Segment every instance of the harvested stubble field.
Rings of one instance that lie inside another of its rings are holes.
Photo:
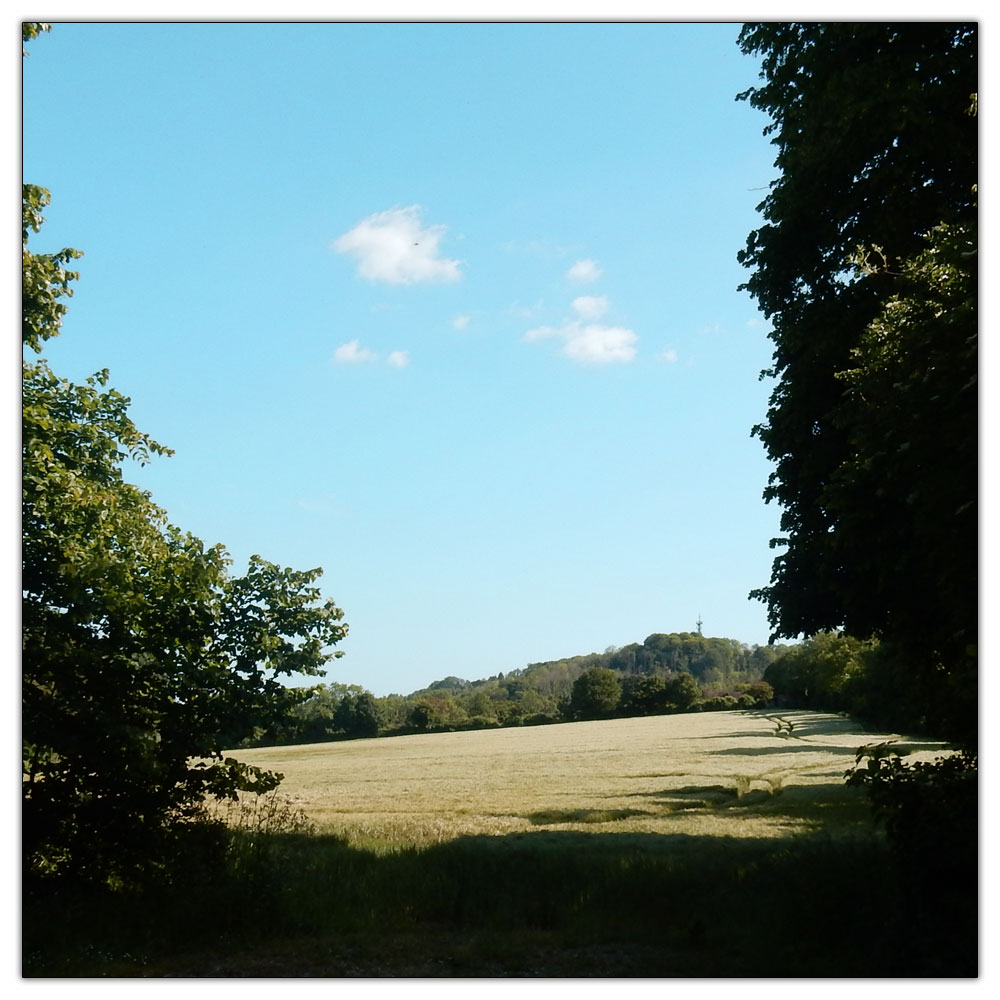
[[[428,845],[466,836],[520,834],[545,830],[774,839],[818,830],[833,833],[871,827],[862,793],[844,786],[843,777],[862,744],[900,738],[897,734],[864,734],[853,720],[834,715],[803,711],[703,713],[563,724],[540,727],[431,734],[233,752],[238,759],[285,774],[280,791],[324,832],[339,835],[355,846],[372,849]],[[931,758],[941,745],[910,741],[911,759]]]

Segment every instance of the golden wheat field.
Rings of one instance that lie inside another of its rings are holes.
[[[502,835],[541,829],[750,837],[779,837],[831,826],[846,829],[866,817],[857,790],[844,787],[843,778],[860,746],[901,736],[863,732],[854,721],[840,716],[806,711],[766,712],[734,711],[571,723],[546,726],[432,734],[234,751],[228,755],[285,775],[279,793],[325,832],[340,834],[358,846],[387,848],[437,843],[468,834]],[[914,741],[904,744],[915,757],[932,758],[940,745]]]

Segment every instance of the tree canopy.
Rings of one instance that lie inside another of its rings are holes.
[[[583,719],[598,718],[611,715],[618,706],[622,688],[621,682],[617,673],[609,668],[601,667],[594,667],[581,674],[573,684],[570,699],[570,709],[574,718]]]
[[[739,35],[743,52],[761,56],[763,84],[739,96],[769,115],[780,175],[760,207],[765,224],[750,234],[739,260],[753,272],[745,285],[772,323],[773,365],[765,374],[777,379],[765,422],[754,429],[775,465],[764,497],[783,508],[770,585],[753,593],[767,603],[775,639],[841,628],[861,638],[877,637],[911,664],[912,682],[922,688],[928,723],[961,738],[971,738],[976,716],[975,648],[977,629],[977,263],[977,34],[975,25],[951,23],[869,23],[747,24]]]

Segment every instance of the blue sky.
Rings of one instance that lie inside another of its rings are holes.
[[[763,418],[771,385],[757,378],[771,356],[765,325],[739,284],[747,275],[736,261],[775,169],[763,117],[734,96],[757,81],[757,64],[738,52],[736,23],[336,24],[56,23],[24,60],[23,178],[51,189],[52,203],[35,249],[74,246],[86,252],[63,334],[45,349],[56,372],[77,380],[107,366],[113,386],[133,399],[132,419],[177,455],[128,470],[179,526],[230,550],[238,573],[252,553],[294,568],[324,567],[322,587],[343,609],[351,631],[326,679],[361,684],[377,694],[406,693],[450,674],[475,679],[537,662],[642,640],[649,633],[694,630],[760,644],[769,637],[764,608],[746,595],[768,581],[779,512],[760,499],[770,468],[749,428]]]

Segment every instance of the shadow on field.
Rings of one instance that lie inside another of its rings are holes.
[[[736,775],[727,784],[695,785],[631,793],[630,797],[646,799],[658,814],[677,812],[712,814],[740,815],[748,818],[756,816],[793,820],[814,832],[820,832],[831,838],[863,832],[871,835],[870,808],[861,789],[845,787],[839,771],[834,770],[816,776],[829,776],[831,781],[810,784],[785,786],[780,773],[752,777]]]
[[[206,880],[180,881],[155,893],[117,894],[66,890],[32,896],[24,912],[25,976],[333,977],[783,977],[976,976],[975,886],[964,921],[942,920],[941,901],[913,891],[880,838],[818,836],[781,839],[575,831],[533,831],[502,836],[468,836],[430,847],[368,852],[330,836],[273,835],[233,845],[226,868]]]
[[[798,710],[783,711],[770,709],[761,711],[748,711],[743,714],[760,722],[763,727],[771,729],[770,733],[744,731],[700,736],[696,739],[731,740],[744,741],[770,735],[789,740],[817,740],[813,748],[849,754],[856,754],[855,748],[832,745],[818,740],[836,740],[839,732],[856,736],[859,731],[859,723],[853,718],[832,716],[828,714],[802,712]],[[948,745],[940,741],[901,739],[893,742],[896,751],[902,755],[920,751],[942,751]],[[750,753],[755,751],[731,749],[717,752]],[[766,752],[770,749],[781,753],[780,747],[763,749],[757,752]],[[872,742],[879,742],[880,736],[872,733]]]
[[[845,747],[829,746],[798,741],[793,737],[786,740],[779,746],[742,748],[730,747],[707,751],[705,755],[718,756],[737,756],[741,757],[762,756],[800,752],[821,753],[847,757],[853,760],[857,752],[854,748]]]
[[[596,824],[620,821],[639,815],[656,815],[649,810],[627,809],[550,809],[538,811],[525,815],[525,819],[537,826],[544,826],[576,823]]]

